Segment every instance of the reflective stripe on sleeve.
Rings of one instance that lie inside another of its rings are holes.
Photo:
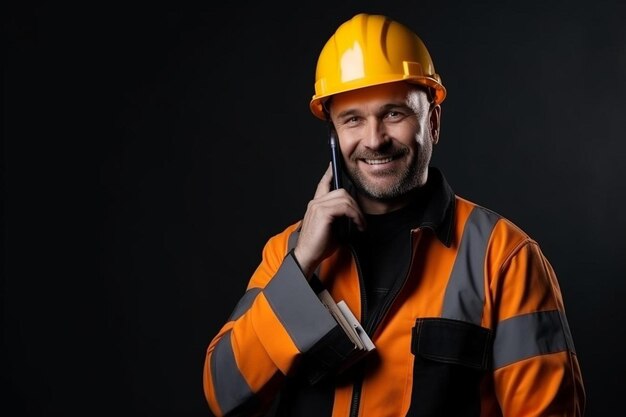
[[[240,317],[250,308],[253,302],[257,295],[261,292],[261,288],[252,288],[245,292],[245,293],[238,302],[236,306],[228,320],[231,321],[237,320]]]
[[[228,331],[217,344],[212,354],[211,361],[211,369],[213,380],[221,382],[214,386],[216,399],[223,414],[226,414],[231,411],[237,406],[253,398],[253,392],[238,369],[232,348],[231,339],[232,332]]]
[[[480,325],[482,317],[484,301],[484,266],[487,247],[492,232],[500,216],[484,208],[478,206],[473,208],[465,225],[459,248],[445,294],[442,317],[465,321]]]
[[[322,337],[332,330],[337,324],[318,298],[303,275],[294,258],[289,254],[284,260],[278,271],[263,291],[266,298],[275,314],[296,345],[300,352],[306,352]]]
[[[293,232],[292,232],[289,237],[288,240],[288,251],[289,251],[295,248],[299,236],[299,232],[297,230]]]
[[[561,313],[557,310],[551,310],[532,313],[510,318],[499,323],[496,332],[493,351],[494,370],[507,365],[530,357],[562,351],[568,349],[568,332],[564,331],[566,325],[562,320]]]

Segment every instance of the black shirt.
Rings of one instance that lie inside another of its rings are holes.
[[[450,217],[454,206],[453,201],[454,195],[439,170],[431,166],[427,184],[413,192],[414,196],[410,204],[402,208],[388,213],[376,215],[366,214],[367,227],[365,231],[352,234],[351,241],[356,253],[365,291],[364,313],[368,319],[373,316],[387,296],[393,296],[395,288],[401,285],[405,278],[411,257],[411,230],[420,227],[426,227],[435,231],[444,244],[449,245]]]

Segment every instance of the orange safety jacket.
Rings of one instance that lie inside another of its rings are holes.
[[[411,231],[412,259],[404,282],[369,332],[377,349],[361,362],[367,364],[342,373],[333,372],[346,355],[346,338],[301,271],[292,252],[301,222],[294,223],[265,243],[262,260],[248,284],[247,289],[228,320],[208,346],[203,373],[204,392],[210,408],[216,416],[258,416],[277,406],[277,415],[322,417],[481,416],[583,416],[586,394],[556,275],[535,241],[508,220],[489,210],[454,194],[443,179],[450,201],[441,211],[443,219],[436,232],[428,222]],[[316,275],[336,301],[345,300],[357,318],[361,318],[363,285],[359,277],[358,261],[346,244],[319,265]]]

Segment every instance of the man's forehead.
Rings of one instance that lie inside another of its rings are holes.
[[[383,109],[395,106],[406,106],[416,111],[428,104],[427,94],[423,89],[418,86],[403,82],[383,84],[337,94],[332,99],[332,113],[337,114],[349,111],[357,111],[361,108],[371,107]]]

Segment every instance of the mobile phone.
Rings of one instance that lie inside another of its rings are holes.
[[[331,166],[333,178],[332,179],[332,184],[333,190],[343,188],[342,179],[342,155],[340,149],[339,144],[335,130],[331,129],[329,137],[329,144],[331,156]],[[350,219],[346,217],[342,217],[344,218],[336,219],[334,224],[337,235],[340,241],[346,241],[349,237],[351,228]]]
[[[331,164],[333,177],[332,181],[333,189],[343,188],[342,184],[341,173],[341,163],[342,159],[338,142],[337,138],[336,133],[333,128],[331,130],[329,139],[329,143],[331,155]]]

